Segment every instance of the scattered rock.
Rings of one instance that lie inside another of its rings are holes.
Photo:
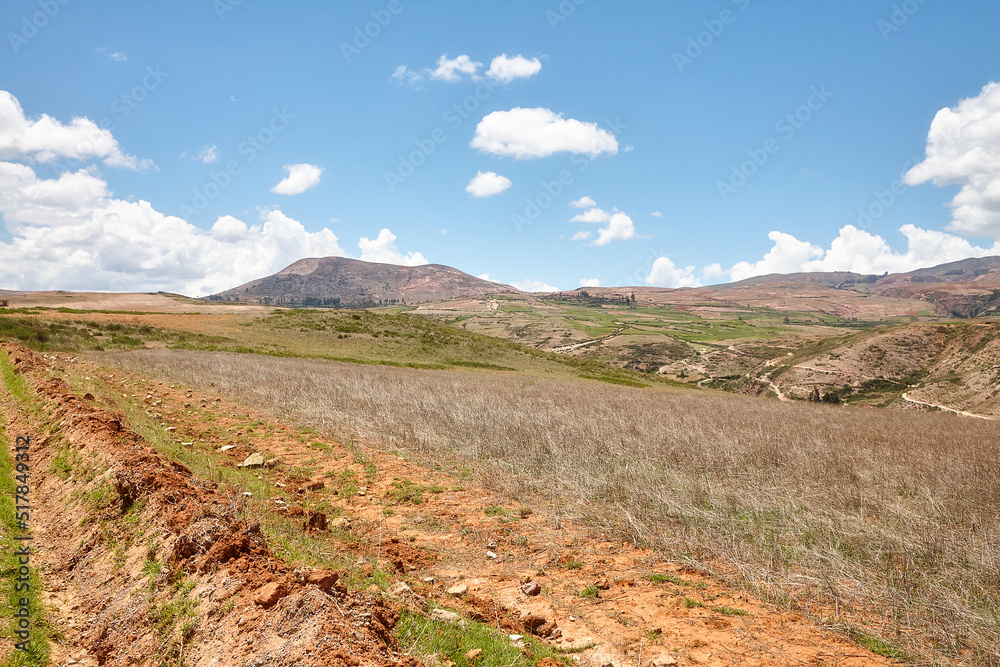
[[[425,577],[421,580],[425,583],[430,584],[434,584],[436,580],[435,577]]]
[[[611,586],[610,582],[605,578],[603,577],[594,582],[594,586],[599,590],[609,590]]]
[[[652,667],[672,667],[678,664],[677,660],[673,657],[664,653],[652,660],[649,664]]]
[[[312,491],[320,490],[326,487],[324,481],[316,481],[307,485],[306,488],[307,490]]]
[[[263,454],[259,453],[254,453],[247,457],[242,464],[238,464],[238,468],[256,468],[264,466],[265,460]]]
[[[482,656],[483,650],[480,648],[476,648],[469,651],[465,654],[465,658],[470,661],[473,661],[477,659]]]
[[[524,637],[524,635],[516,634],[512,634],[508,636],[510,640],[515,643],[520,642]]]
[[[282,582],[270,582],[259,589],[254,599],[255,604],[267,609],[273,606],[282,598],[288,594],[288,589]]]
[[[333,519],[329,524],[332,528],[347,531],[349,531],[351,527],[350,519],[346,517],[338,517]]]
[[[264,467],[269,468],[273,468],[278,465],[280,459],[276,458],[271,458],[264,462]]]
[[[330,570],[312,570],[306,577],[305,583],[308,585],[314,585],[324,591],[328,592],[337,582],[340,576],[337,572]]]
[[[307,520],[303,525],[303,530],[308,531],[318,530],[323,531],[327,530],[328,524],[326,515],[321,512],[312,512]]]
[[[563,667],[563,663],[560,662],[551,657],[543,658],[536,663],[536,667]]]
[[[525,584],[521,589],[524,594],[530,596],[536,596],[540,594],[542,590],[541,586],[538,582],[532,581]]]
[[[252,496],[252,492],[246,491],[241,494],[245,497],[250,497]]]
[[[468,589],[467,585],[463,584],[457,584],[447,589],[446,593],[450,595],[460,596],[465,594]]]
[[[495,559],[497,558],[497,554],[492,551],[487,551],[486,553],[486,557],[490,559]]]
[[[237,445],[225,445],[220,448],[219,451],[224,453],[228,451],[237,447]]]
[[[396,581],[388,590],[389,595],[402,595],[406,593],[412,592],[412,590],[406,583],[401,581]]]
[[[464,627],[465,623],[457,613],[452,612],[439,608],[437,608],[432,611],[431,616],[432,619],[450,623],[458,623]]]

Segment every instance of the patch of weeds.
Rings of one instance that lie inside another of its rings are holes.
[[[744,616],[749,615],[747,611],[742,609],[725,606],[720,606],[713,609],[713,610],[719,613],[730,616]]]
[[[596,586],[592,585],[588,585],[578,593],[580,597],[585,598],[596,599],[598,596],[598,590]]]
[[[575,559],[567,562],[564,566],[566,569],[573,570],[577,570],[582,568],[584,564],[582,561],[576,560]]]
[[[674,575],[659,573],[652,573],[645,576],[647,580],[655,584],[672,583],[678,586],[691,586],[692,584]]]
[[[434,494],[439,494],[444,493],[445,489],[439,485],[433,485],[426,488],[427,492]]]
[[[695,608],[705,608],[706,606],[705,604],[699,601],[689,598],[684,598],[684,603],[685,607],[690,609]]]
[[[871,635],[854,628],[848,628],[847,631],[851,639],[870,651],[874,653],[890,659],[906,661],[911,657],[906,652],[893,647],[887,642],[881,638],[874,635]]]
[[[455,667],[531,667],[544,658],[551,658],[568,665],[572,661],[555,649],[547,646],[531,636],[527,636],[522,640],[524,648],[512,643],[506,633],[483,623],[467,620],[462,624],[433,620],[426,615],[407,610],[402,613],[394,631],[402,647],[409,653],[418,655],[428,662],[432,658],[453,663]],[[472,649],[481,649],[482,653],[474,662],[465,657]]]
[[[484,514],[489,517],[502,516],[506,515],[506,511],[504,508],[497,506],[489,506],[484,509]]]
[[[337,474],[337,493],[339,497],[348,498],[356,496],[360,489],[357,478],[357,474],[353,470],[346,469]]]
[[[423,499],[422,494],[427,488],[416,484],[408,479],[403,479],[392,483],[393,488],[387,491],[386,497],[396,504],[410,503],[416,505],[423,504]]]

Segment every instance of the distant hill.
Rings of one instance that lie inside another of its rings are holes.
[[[402,266],[335,257],[301,259],[273,275],[258,279],[209,297],[216,301],[239,301],[279,305],[331,306],[352,304],[365,305],[382,303],[389,304],[519,292],[513,287],[480,279],[448,266],[433,264],[417,266]]]

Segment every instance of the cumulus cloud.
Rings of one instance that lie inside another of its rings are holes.
[[[695,270],[694,265],[683,268],[678,267],[667,257],[660,257],[655,259],[649,275],[646,279],[646,283],[653,286],[670,288],[689,287],[697,287],[701,285],[700,281],[693,275]]]
[[[286,195],[296,195],[314,187],[319,183],[323,170],[319,167],[305,163],[300,164],[290,164],[283,167],[289,174],[270,190],[274,193]]]
[[[515,288],[523,292],[554,292],[559,291],[558,288],[547,284],[541,281],[533,279],[526,279],[522,281],[516,281],[509,283]]]
[[[423,265],[429,263],[420,252],[413,252],[403,255],[395,245],[396,237],[389,229],[383,228],[374,240],[363,237],[359,239],[358,245],[362,251],[360,259],[364,261],[412,266]]]
[[[488,273],[485,273],[477,275],[477,278],[488,281],[491,281],[490,274]]]
[[[613,133],[599,128],[597,124],[568,119],[546,108],[524,108],[516,107],[507,111],[495,111],[484,117],[477,126],[470,146],[486,153],[523,159],[546,157],[559,152],[567,152],[589,155],[592,159],[603,153],[617,154],[618,144]]]
[[[512,183],[511,180],[492,171],[484,172],[479,171],[466,187],[465,189],[472,197],[488,197],[501,193],[511,187]]]
[[[803,266],[815,259],[822,258],[824,251],[821,247],[802,241],[787,233],[772,231],[767,236],[775,243],[772,247],[761,259],[754,262],[742,261],[732,267],[730,274],[733,281],[738,281],[748,277],[773,273],[789,273],[801,271]]]
[[[148,201],[126,201],[110,196],[106,183],[89,170],[63,173],[58,179],[39,179],[27,165],[0,162],[0,212],[13,239],[8,243],[0,243],[0,284],[7,288],[133,291],[173,291],[204,296],[273,272],[305,256],[344,255],[332,231],[307,232],[301,224],[276,210],[262,214],[261,223],[249,226],[233,217],[222,217],[206,232],[181,219],[157,212]]]
[[[915,185],[930,181],[939,186],[960,185],[961,189],[950,203],[952,210],[951,229],[967,235],[1000,238],[1000,83],[992,82],[985,86],[977,97],[961,100],[956,107],[942,109],[935,115],[928,133],[925,160],[912,168],[904,175],[904,183]]]
[[[84,161],[100,158],[106,165],[146,172],[156,168],[152,161],[139,159],[123,152],[110,131],[99,127],[90,119],[78,117],[65,124],[45,114],[35,120],[26,117],[18,100],[9,92],[0,90],[0,159],[11,160],[26,160],[36,162],[51,162],[60,158]]]
[[[588,279],[579,279],[579,287],[600,287],[600,280],[596,278],[592,278]]]
[[[197,153],[193,155],[189,155],[186,151],[181,153],[181,158],[196,161],[200,161],[206,164],[212,164],[218,161],[218,149],[216,145],[208,145],[203,148]]]
[[[569,204],[577,209],[586,206],[592,207],[573,216],[569,222],[578,222],[600,224],[606,225],[598,229],[597,236],[590,245],[603,246],[615,240],[629,240],[638,238],[633,222],[630,217],[616,208],[609,212],[597,207],[593,199],[586,196]],[[587,240],[592,236],[588,230],[573,235],[572,240]]]
[[[469,75],[473,78],[476,77],[478,69],[484,64],[478,61],[474,61],[467,55],[460,55],[453,59],[449,59],[445,53],[437,60],[437,66],[434,70],[430,71],[430,78],[447,81],[456,81],[460,79],[463,74]]]
[[[538,58],[527,59],[520,54],[510,57],[505,53],[493,58],[486,75],[492,79],[506,84],[517,78],[528,78],[538,73],[542,66]]]
[[[662,212],[658,211],[653,211],[651,214],[653,217],[662,218],[663,216]]]

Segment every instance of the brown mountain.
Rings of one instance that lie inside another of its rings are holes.
[[[484,280],[447,266],[436,264],[408,266],[368,262],[340,257],[302,259],[273,275],[258,279],[209,297],[212,300],[253,302],[280,305],[328,305],[377,302],[412,302],[519,292],[513,287]]]

